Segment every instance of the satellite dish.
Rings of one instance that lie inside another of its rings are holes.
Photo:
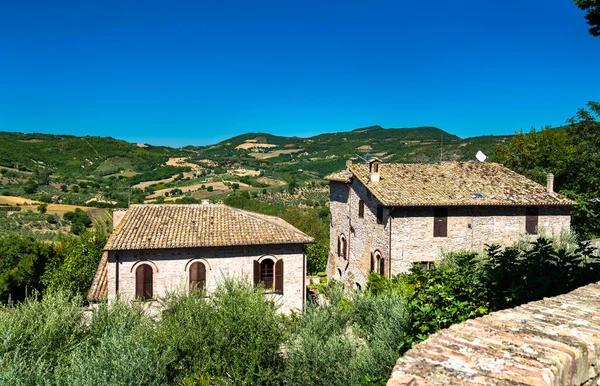
[[[481,162],[484,162],[488,157],[483,153],[484,152],[478,151],[476,155],[477,160]]]

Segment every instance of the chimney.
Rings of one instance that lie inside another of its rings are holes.
[[[548,173],[547,178],[547,190],[549,193],[553,193],[554,191],[554,176],[552,173]]]
[[[347,160],[345,164],[346,166],[346,171],[349,171],[349,168],[352,164],[352,160]]]
[[[114,209],[112,213],[113,220],[113,224],[112,226],[113,230],[116,229],[122,220],[127,210],[128,209]]]
[[[369,162],[369,167],[370,177],[371,183],[378,183],[380,180],[380,171],[379,169],[382,161],[377,158],[372,158]]]

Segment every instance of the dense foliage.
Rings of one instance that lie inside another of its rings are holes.
[[[312,304],[305,315],[288,317],[277,314],[275,305],[265,301],[265,292],[245,282],[225,280],[208,299],[203,293],[173,294],[163,301],[165,308],[160,319],[153,319],[143,311],[143,304],[126,305],[117,301],[108,306],[103,304],[84,317],[79,297],[72,298],[62,293],[49,293],[40,300],[29,298],[17,305],[1,306],[0,312],[0,383],[15,385],[164,385],[169,384],[192,385],[256,385],[309,384],[316,385],[383,384],[398,354],[397,347],[406,318],[405,299],[395,295],[375,297],[366,293],[359,293],[350,300],[339,288],[329,291],[330,300],[321,305]]]
[[[390,280],[371,272],[368,290],[376,294],[400,291],[409,295],[408,311],[410,316],[410,323],[406,330],[402,343],[404,350],[427,338],[430,334],[456,323],[494,311],[512,307],[525,303],[568,292],[580,286],[600,280],[600,258],[594,255],[594,249],[587,243],[574,243],[559,239],[551,240],[541,237],[534,241],[528,242],[504,249],[496,245],[489,246],[482,257],[472,252],[451,253],[430,270],[426,271],[416,267],[411,273],[398,275]]]
[[[23,236],[15,234],[0,237],[0,301],[4,302],[8,300],[19,301],[25,299],[26,295],[36,292],[42,292],[47,289],[69,291],[67,292],[85,294],[90,286],[99,263],[103,247],[106,241],[103,235],[92,231],[86,231],[81,237],[67,236],[57,243],[51,244],[38,240],[32,236]]]
[[[582,10],[587,11],[585,18],[587,20],[587,24],[591,26],[589,33],[594,36],[600,36],[600,0],[574,0],[575,4]]]
[[[600,104],[596,102],[589,102],[586,109],[580,109],[575,116],[569,120],[569,125],[559,128],[546,128],[540,131],[532,130],[529,134],[520,133],[514,136],[510,142],[499,147],[492,160],[503,164],[509,168],[527,176],[540,183],[545,184],[547,173],[553,173],[555,177],[555,189],[571,198],[575,199],[579,205],[574,208],[572,226],[582,239],[587,239],[600,236],[600,122],[596,122],[600,115]]]

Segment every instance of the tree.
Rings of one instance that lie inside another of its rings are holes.
[[[52,256],[52,250],[51,246],[32,237],[24,237],[16,235],[10,235],[0,239],[0,300],[5,301],[9,299],[16,301],[23,300],[28,292],[30,293],[36,290],[41,290],[40,278],[43,272],[46,261]]]
[[[589,33],[594,36],[600,36],[600,0],[574,0],[575,4],[582,10],[587,11],[585,18],[588,25],[593,27],[589,29]]]
[[[47,211],[48,204],[46,203],[42,203],[38,205],[37,208],[40,213],[45,214]]]
[[[80,293],[85,295],[92,282],[100,260],[106,240],[100,233],[92,231],[86,231],[81,234],[81,237],[68,236],[57,245],[55,250],[56,252],[49,262],[42,278],[42,282],[49,290],[53,291],[60,290],[72,293]]]

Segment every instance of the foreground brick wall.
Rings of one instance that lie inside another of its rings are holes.
[[[435,334],[409,351],[399,359],[387,385],[587,385],[600,385],[600,282],[577,289],[567,294],[530,303],[516,308],[501,311],[456,325]]]

